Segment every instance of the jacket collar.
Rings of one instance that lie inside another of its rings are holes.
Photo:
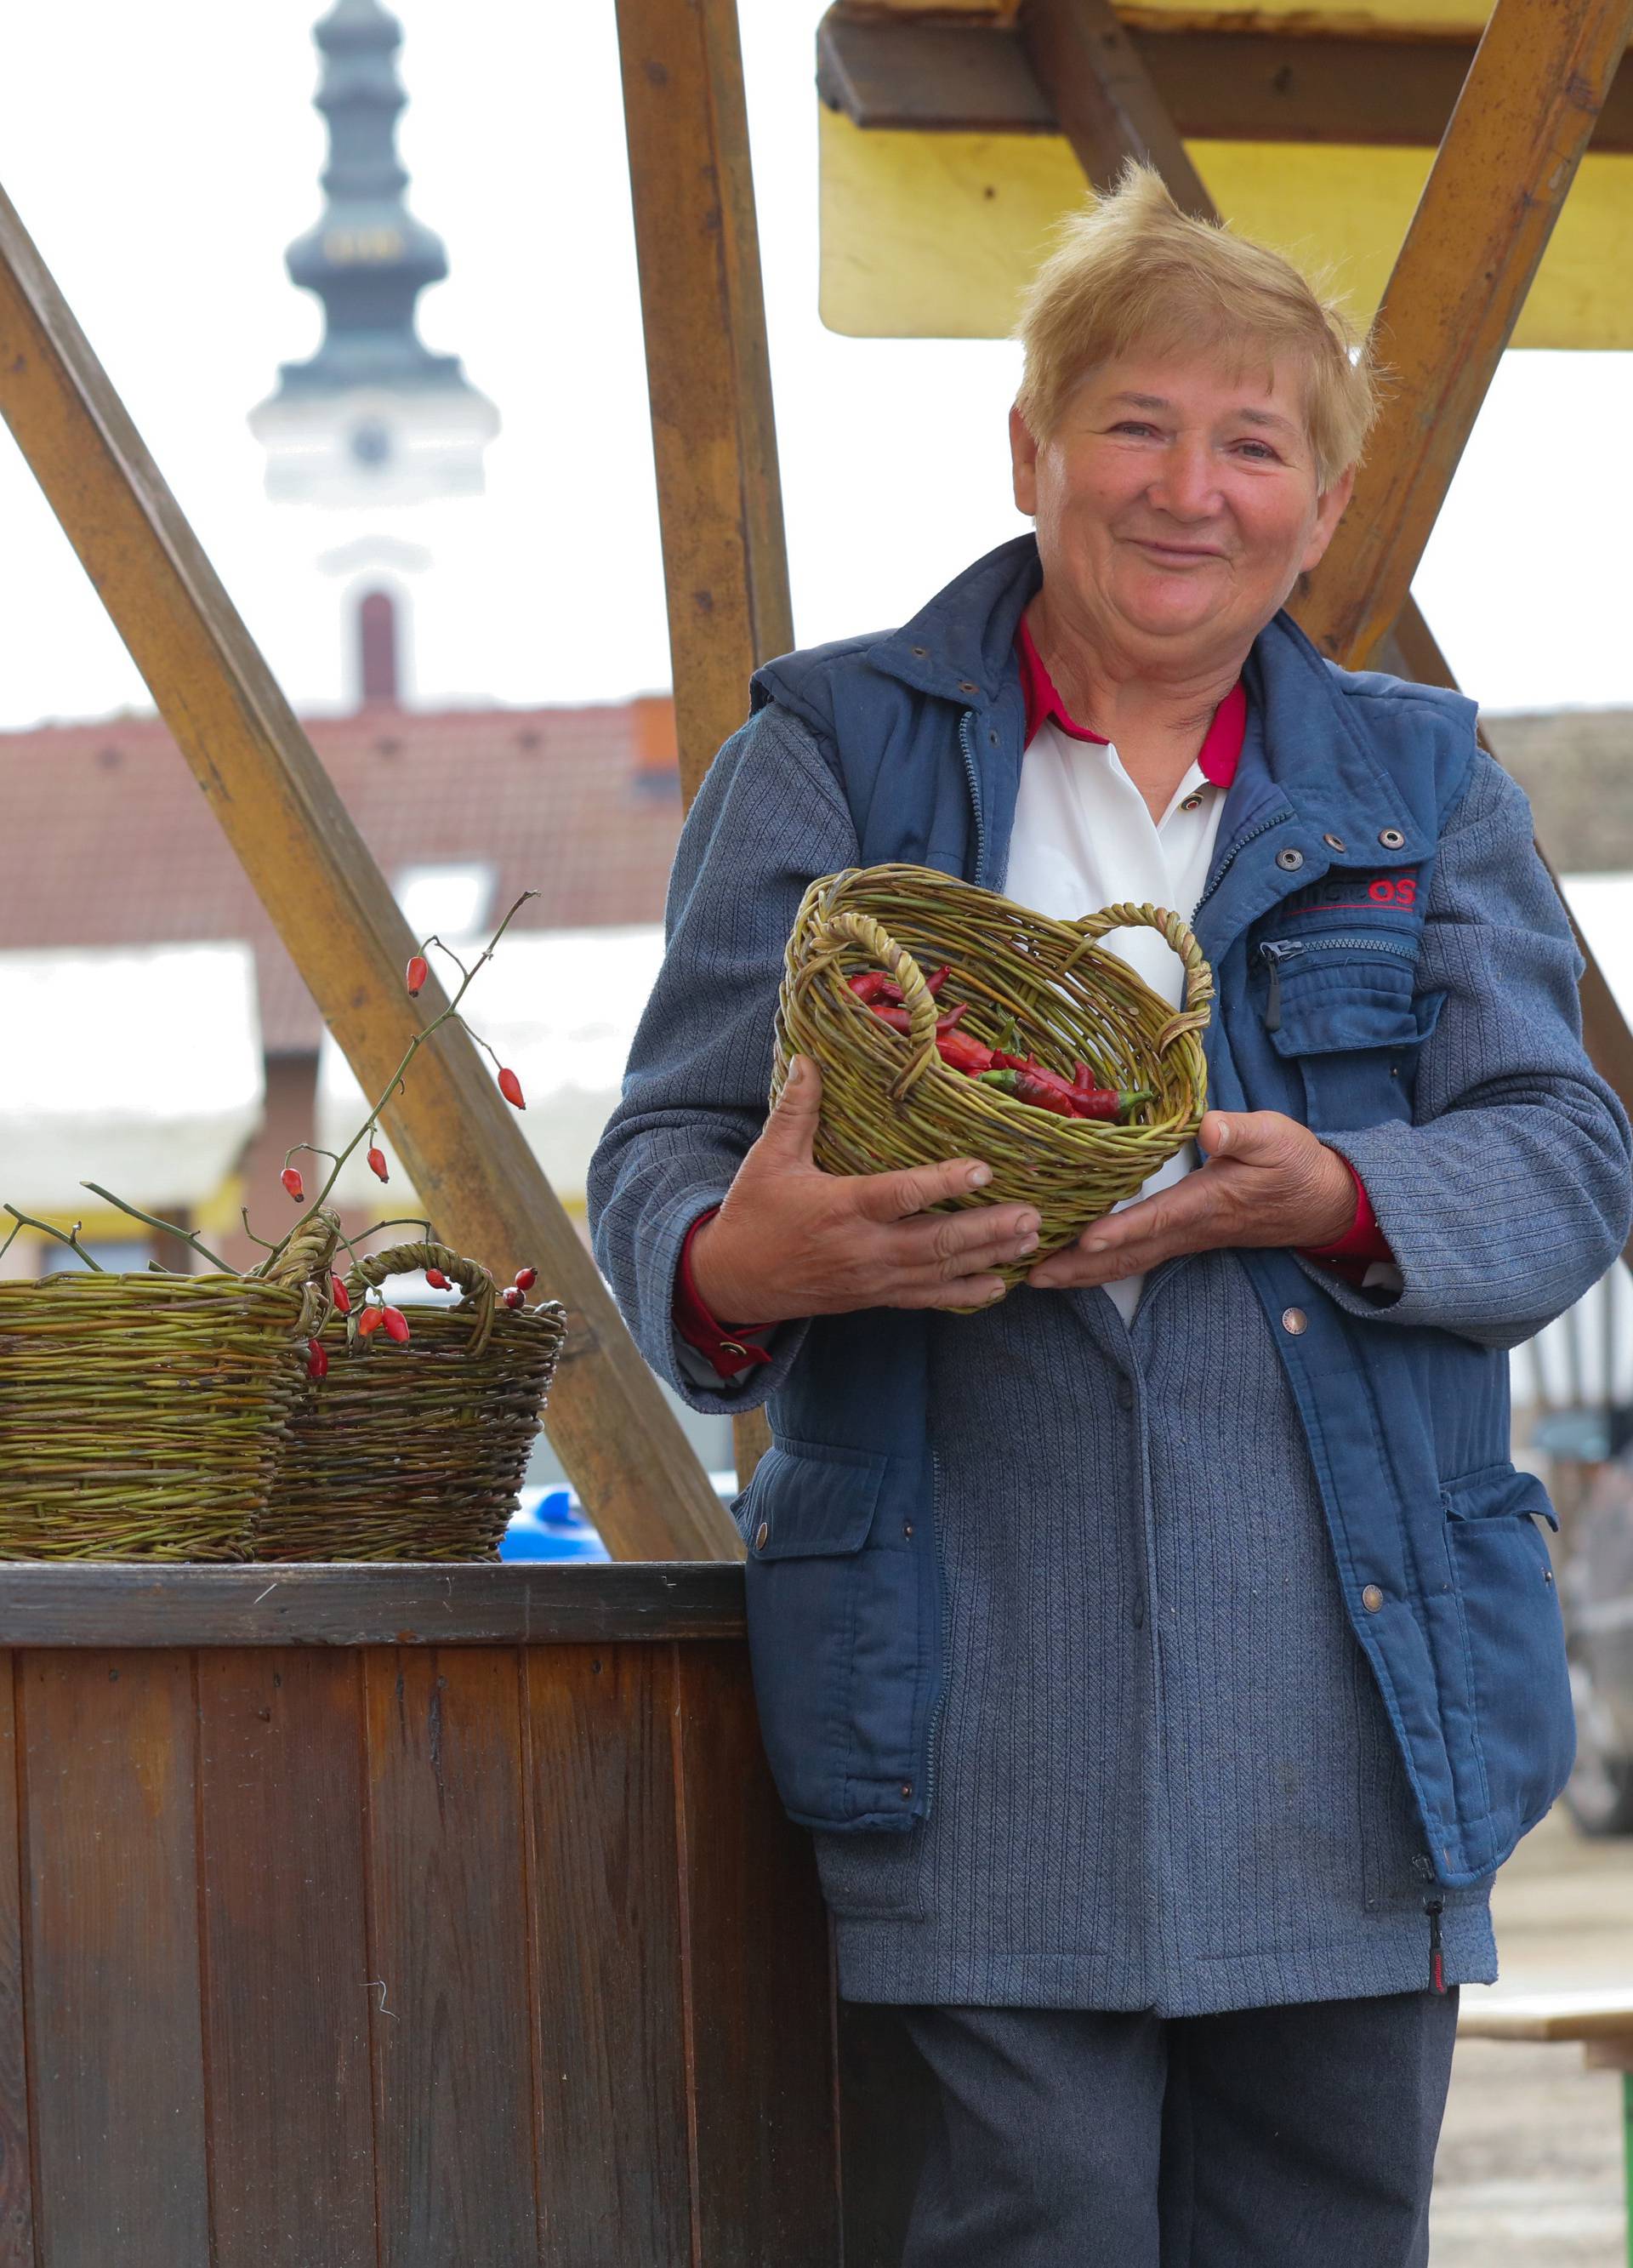
[[[1341,856],[1378,855],[1382,836],[1399,832],[1405,840],[1383,850],[1392,864],[1411,864],[1426,858],[1435,847],[1433,821],[1404,808],[1400,791],[1370,750],[1341,677],[1284,609],[1259,633],[1242,674],[1254,723],[1221,823],[1221,855],[1247,823],[1255,825],[1272,802],[1289,806],[1303,861],[1299,882],[1308,882]],[[971,708],[990,708],[1019,683],[1013,644],[1022,615],[1043,579],[1034,536],[1029,533],[994,549],[953,579],[905,625],[869,648],[869,663],[916,689]],[[1330,834],[1346,846],[1341,854],[1324,840]]]

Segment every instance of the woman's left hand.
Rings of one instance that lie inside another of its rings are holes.
[[[1171,1256],[1216,1248],[1250,1247],[1320,1248],[1342,1237],[1355,1220],[1357,1186],[1343,1159],[1294,1119],[1276,1112],[1215,1113],[1204,1116],[1198,1138],[1207,1161],[1174,1185],[1092,1223],[1074,1244],[1051,1255],[1030,1271],[1027,1281],[1041,1289],[1098,1285],[1149,1270]]]

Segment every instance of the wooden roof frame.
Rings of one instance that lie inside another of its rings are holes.
[[[364,1090],[382,1086],[421,1020],[442,1004],[435,985],[409,1003],[400,974],[414,942],[385,882],[11,207],[0,195],[0,408]],[[688,803],[717,748],[741,720],[750,670],[793,638],[735,0],[616,0],[685,798]],[[1409,599],[1409,580],[1582,153],[1594,133],[1633,136],[1625,92],[1605,108],[1633,26],[1633,0],[1501,0],[1471,57],[1423,59],[1400,114],[1421,121],[1460,76],[1436,159],[1377,320],[1402,377],[1340,534],[1297,608],[1307,630],[1334,657],[1354,664],[1373,652],[1405,674],[1448,683],[1450,674]],[[550,1437],[615,1557],[736,1559],[742,1548],[569,1222],[464,1034],[450,1028],[388,1114],[388,1128],[441,1236],[504,1267],[527,1257],[570,1307],[573,1329],[548,1410]],[[1104,182],[1129,153],[1154,161],[1192,210],[1211,210],[1139,34],[1130,34],[1103,0],[1026,0],[1012,32],[973,34],[1018,41],[1037,85],[1039,117],[1063,125],[1090,179]],[[1592,968],[1583,996],[1590,1050],[1625,1102],[1633,1102],[1633,1035]],[[739,1471],[748,1470],[766,1436],[761,1423],[739,1424]]]

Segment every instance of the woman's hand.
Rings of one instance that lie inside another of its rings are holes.
[[[1029,1274],[1028,1282],[1042,1289],[1098,1285],[1146,1271],[1171,1256],[1220,1248],[1266,1247],[1316,1248],[1338,1241],[1353,1223],[1357,1203],[1355,1182],[1343,1160],[1298,1121],[1277,1112],[1215,1113],[1205,1116],[1198,1136],[1208,1162],[1170,1188],[1093,1223],[1072,1246],[1051,1255]]]
[[[710,1314],[744,1327],[880,1306],[909,1308],[974,1307],[999,1294],[1004,1284],[991,1270],[1036,1248],[1039,1216],[1034,1208],[1013,1204],[931,1214],[926,1208],[989,1182],[991,1168],[974,1159],[862,1176],[831,1175],[815,1166],[813,1152],[821,1093],[820,1071],[810,1058],[798,1056],[762,1134],[744,1159],[719,1212],[699,1230],[690,1249],[693,1280]]]

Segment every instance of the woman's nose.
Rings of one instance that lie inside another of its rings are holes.
[[[1220,487],[1212,455],[1205,443],[1177,441],[1164,453],[1161,468],[1148,493],[1153,505],[1179,518],[1193,520],[1212,517],[1219,508]]]

